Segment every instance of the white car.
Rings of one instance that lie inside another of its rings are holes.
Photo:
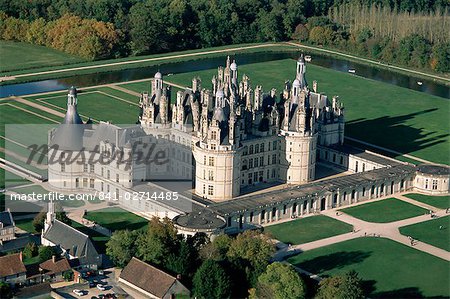
[[[74,293],[79,296],[83,296],[84,295],[84,291],[78,289],[74,289],[73,292]]]
[[[101,291],[105,291],[106,290],[106,286],[105,286],[101,284],[97,284],[97,288]]]

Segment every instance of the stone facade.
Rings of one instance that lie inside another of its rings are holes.
[[[141,106],[140,122],[146,133],[163,135],[175,140],[175,135],[181,135],[183,139],[191,141],[193,155],[195,162],[195,193],[199,196],[216,201],[224,201],[239,196],[244,188],[262,183],[279,182],[290,184],[301,184],[313,181],[315,177],[317,145],[329,146],[342,144],[344,139],[344,109],[336,96],[330,101],[327,96],[317,92],[317,82],[313,83],[314,89],[310,90],[306,81],[306,65],[302,55],[297,62],[296,74],[292,84],[286,80],[284,89],[278,99],[274,88],[267,93],[263,92],[262,86],[252,87],[250,78],[244,74],[239,82],[237,63],[228,57],[225,67],[219,67],[216,75],[211,79],[212,89],[201,88],[201,79],[195,77],[192,82],[192,88],[177,92],[175,103],[170,106],[170,87],[164,87],[163,77],[159,72],[154,76],[151,93],[143,93],[140,100]]]

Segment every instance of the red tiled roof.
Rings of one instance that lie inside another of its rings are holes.
[[[25,273],[26,269],[20,257],[20,253],[16,253],[18,254],[12,254],[1,257],[0,258],[0,277],[4,277],[14,275],[21,273]]]
[[[39,267],[45,271],[47,272],[45,273],[51,272],[48,274],[57,273],[61,273],[65,271],[67,271],[71,269],[71,267],[67,259],[65,257],[63,258],[57,258],[56,262],[53,262],[53,259],[50,259],[40,264]]]
[[[144,290],[158,297],[162,298],[173,284],[176,280],[176,278],[155,267],[144,262],[138,259],[133,257],[126,267],[123,270],[120,275],[120,278],[134,285],[139,288]]]

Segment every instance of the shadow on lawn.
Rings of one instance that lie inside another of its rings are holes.
[[[432,135],[436,135],[436,132],[431,132],[424,128],[414,128],[403,123],[423,114],[432,113],[438,110],[438,107],[425,110],[399,116],[385,116],[374,119],[367,119],[361,118],[346,122],[346,131],[349,136],[356,138],[395,150],[406,154],[412,152],[442,143],[446,142],[446,139],[450,134],[446,133],[431,137]],[[388,136],[385,132],[389,132]]]
[[[449,298],[445,296],[438,296],[428,297],[424,296],[420,290],[416,287],[410,287],[408,288],[404,288],[390,291],[382,292],[375,292],[369,295],[371,296],[369,297],[376,298],[427,298],[440,299]]]
[[[319,275],[324,272],[329,270],[336,269],[351,265],[360,263],[370,256],[372,252],[364,251],[343,251],[321,256],[305,261],[298,263],[292,263],[298,267]]]

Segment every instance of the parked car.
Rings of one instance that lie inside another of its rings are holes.
[[[78,296],[83,296],[84,295],[84,291],[83,290],[75,289],[74,288],[73,293],[76,294]]]
[[[105,291],[106,290],[106,286],[105,286],[101,284],[97,284],[97,289],[99,289],[101,291]]]

